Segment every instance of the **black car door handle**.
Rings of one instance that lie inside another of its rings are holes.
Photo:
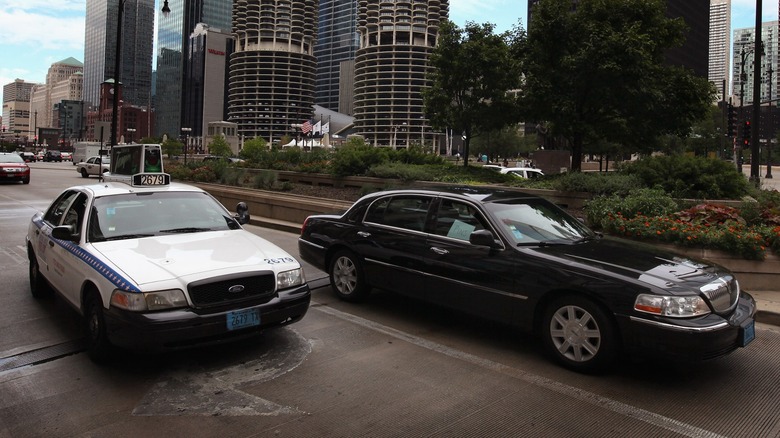
[[[431,247],[430,249],[434,252],[440,255],[444,255],[449,254],[449,252],[448,250],[436,247]]]
[[[363,237],[370,237],[371,235],[371,233],[362,231],[358,231],[360,232],[357,232],[358,236]]]

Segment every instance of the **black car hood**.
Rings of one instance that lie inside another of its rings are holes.
[[[587,265],[591,269],[595,268],[603,274],[613,276],[619,276],[625,279],[631,279],[669,291],[684,291],[697,290],[700,286],[711,282],[719,277],[732,275],[729,271],[719,265],[681,255],[672,251],[647,244],[609,237],[568,245],[560,245],[541,247],[534,250],[541,254],[558,258],[567,263]]]

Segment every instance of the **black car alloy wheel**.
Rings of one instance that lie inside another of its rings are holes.
[[[358,301],[362,299],[367,295],[369,288],[366,283],[361,264],[357,256],[353,253],[349,251],[342,251],[335,254],[329,267],[329,273],[331,284],[333,289],[340,298],[349,301]]]
[[[556,299],[548,306],[543,323],[543,330],[544,342],[549,352],[562,364],[577,371],[594,372],[603,370],[613,361],[618,346],[614,326],[601,307],[582,297],[572,295],[568,295]]]

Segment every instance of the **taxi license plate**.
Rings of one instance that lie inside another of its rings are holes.
[[[234,330],[248,327],[257,326],[260,324],[260,314],[259,309],[250,309],[241,311],[229,312],[227,315],[227,330]]]
[[[746,326],[742,328],[741,332],[742,332],[741,346],[744,347],[748,345],[752,341],[755,339],[755,323],[752,319]]]

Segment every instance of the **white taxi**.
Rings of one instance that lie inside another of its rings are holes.
[[[26,237],[30,285],[34,297],[41,298],[57,292],[84,317],[89,353],[94,360],[106,359],[115,346],[152,351],[184,348],[250,336],[268,328],[283,326],[300,320],[307,312],[311,295],[300,264],[294,257],[270,242],[242,228],[249,219],[246,205],[239,202],[235,216],[228,212],[215,198],[197,187],[171,182],[169,175],[162,173],[141,173],[130,176],[116,175],[99,184],[71,187],[58,196],[48,209],[33,216]]]

